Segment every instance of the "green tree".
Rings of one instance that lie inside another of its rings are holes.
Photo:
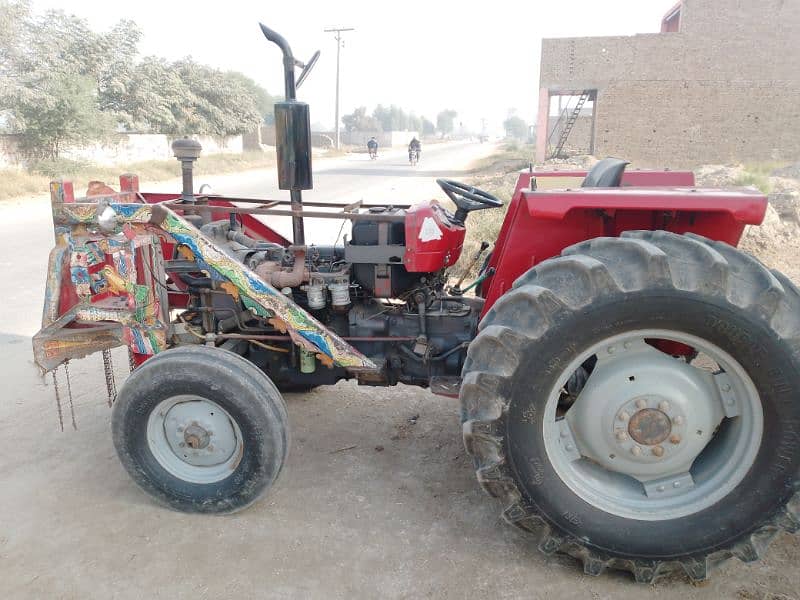
[[[276,98],[269,94],[266,89],[249,77],[239,72],[234,71],[230,71],[225,74],[233,81],[238,82],[245,91],[253,97],[257,109],[262,118],[266,122],[271,122],[274,118],[274,105]]]
[[[178,72],[166,60],[155,57],[145,57],[135,68],[132,74],[128,93],[120,109],[128,116],[129,126],[135,130],[168,133],[180,133],[181,125],[186,119],[186,107],[188,106],[190,94]]]
[[[138,44],[142,35],[141,31],[135,23],[129,20],[122,20],[116,24],[105,37],[104,44],[107,48],[107,59],[102,65],[97,75],[98,95],[98,102],[101,110],[111,113],[122,123],[130,126],[130,117],[124,110],[127,98],[131,94],[134,83],[133,77],[136,67],[136,60],[138,53]]]
[[[184,112],[185,117],[180,131],[168,133],[201,133],[221,136],[242,134],[253,129],[263,121],[257,107],[255,99],[237,77],[195,62],[188,58],[173,64],[189,93],[189,103]]]
[[[409,129],[409,115],[401,108],[395,105],[386,107],[380,104],[374,109],[372,116],[381,124],[383,131],[403,131]]]
[[[237,134],[250,130],[272,114],[273,97],[251,79],[240,73],[219,71],[187,59],[171,63],[153,56],[138,60],[138,48],[141,32],[132,21],[121,21],[106,33],[93,32],[85,20],[59,11],[49,11],[40,16],[32,14],[29,0],[0,0],[0,126],[9,131],[20,134],[27,152],[36,156],[56,156],[65,145],[84,143],[101,138],[121,125],[129,129],[172,134],[209,134],[221,136]]]
[[[113,130],[114,122],[111,116],[100,111],[97,105],[95,81],[88,77],[76,75],[58,75],[43,81],[42,96],[35,102],[25,101],[21,97],[15,108],[17,121],[21,124],[20,144],[24,153],[33,158],[58,159],[61,150],[66,146],[81,145],[102,138]]]
[[[109,62],[110,43],[105,36],[92,32],[85,21],[60,11],[49,11],[40,17],[33,16],[28,2],[2,1],[0,5],[0,34],[9,33],[9,38],[3,40],[2,61],[0,68],[0,107],[5,107],[3,119],[11,131],[19,133],[23,151],[35,158],[56,158],[65,145],[83,143],[101,138],[113,130],[114,122],[99,111],[97,80]]]
[[[525,140],[528,135],[528,125],[523,119],[515,115],[511,115],[505,120],[503,124],[506,134],[506,136],[520,140]]]
[[[344,124],[345,130],[349,132],[354,131],[382,131],[381,123],[374,117],[366,114],[366,107],[362,106],[357,108],[350,114],[342,116],[342,123]]]
[[[436,129],[443,135],[448,135],[454,131],[454,120],[458,113],[451,109],[447,109],[440,112],[437,116]]]
[[[421,135],[431,135],[435,134],[435,126],[433,122],[422,116],[421,121]]]
[[[0,0],[0,38],[3,42],[0,46],[0,80],[4,85],[0,89],[11,84],[11,78],[15,75],[13,67],[21,62],[25,39],[27,31],[24,25],[30,17],[30,3],[26,1],[22,2],[10,2],[6,0]]]
[[[224,72],[199,64],[188,58],[172,63],[157,57],[145,57],[132,72],[130,90],[121,107],[122,112],[128,115],[131,126],[136,129],[174,135],[203,134],[222,136],[242,134],[253,129],[263,121],[264,111],[269,110],[271,98],[256,95],[252,86],[257,85],[241,74],[233,72]]]

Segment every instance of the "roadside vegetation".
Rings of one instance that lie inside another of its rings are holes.
[[[111,166],[102,166],[65,159],[39,161],[31,165],[30,170],[10,169],[0,170],[0,201],[21,197],[39,195],[48,193],[50,180],[61,178],[70,179],[74,184],[76,194],[82,195],[91,180],[101,181],[116,189],[118,185],[119,175],[125,173],[137,174],[143,187],[148,183],[178,178],[181,174],[180,165],[177,160],[154,160],[120,164]],[[247,152],[239,154],[214,154],[202,156],[196,163],[195,170],[196,175],[207,175],[228,173],[272,167],[275,163],[275,153]]]
[[[443,135],[451,134],[454,128],[453,121],[457,113],[451,110],[447,110],[440,112],[437,118],[438,127],[424,116],[419,116],[412,112],[408,112],[395,105],[385,106],[379,103],[369,115],[365,106],[358,107],[353,112],[342,117],[342,123],[346,132],[361,131],[416,131],[419,135],[432,136],[438,131]]]
[[[35,15],[28,0],[0,0],[0,37],[3,41],[0,61],[0,133],[15,134],[26,162],[60,158],[66,148],[99,141],[120,132],[155,133],[174,136],[191,135],[229,136],[249,132],[272,115],[273,98],[253,80],[238,72],[222,71],[197,63],[189,57],[173,62],[154,56],[140,57],[138,47],[142,34],[135,22],[123,19],[106,32],[93,31],[85,19],[54,9]]]
[[[770,174],[777,166],[770,167],[765,163],[760,164],[750,164],[744,166],[744,171],[734,179],[734,185],[739,186],[751,186],[756,188],[765,194],[770,194],[773,190],[773,184],[770,180]]]
[[[0,169],[0,200],[46,192],[50,179],[69,176],[80,190],[90,180],[106,181],[113,186],[121,172],[136,172],[144,183],[180,176],[176,160],[152,160],[108,167],[67,159],[67,149],[110,140],[118,133],[154,133],[177,137],[188,135],[230,136],[245,133],[272,119],[273,97],[253,80],[238,72],[217,70],[186,58],[172,62],[153,56],[139,56],[138,46],[142,33],[134,21],[122,20],[105,32],[93,31],[86,20],[57,9],[35,14],[28,0],[0,0],[0,133],[6,134],[23,168]],[[257,153],[206,155],[197,165],[200,174],[229,172],[268,166],[274,162],[270,154]]]

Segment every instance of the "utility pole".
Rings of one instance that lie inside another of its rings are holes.
[[[326,32],[334,32],[337,44],[336,67],[336,83],[335,106],[335,145],[336,149],[340,149],[340,124],[339,115],[340,63],[340,51],[342,44],[342,40],[341,33],[347,31],[354,31],[354,28],[331,28],[323,30]]]

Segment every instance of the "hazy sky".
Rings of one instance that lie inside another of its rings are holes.
[[[55,7],[88,19],[95,29],[106,29],[122,17],[135,20],[144,33],[140,52],[175,59],[188,55],[215,67],[242,71],[276,94],[284,91],[279,50],[263,38],[258,26],[259,20],[286,36],[297,58],[305,61],[317,48],[323,53],[314,71],[299,92],[298,98],[311,104],[312,121],[333,125],[336,51],[333,36],[321,30],[334,26],[356,27],[356,31],[346,33],[342,51],[341,110],[343,115],[360,105],[395,104],[433,119],[442,108],[454,108],[463,122],[475,127],[484,116],[495,130],[513,107],[528,121],[533,121],[537,109],[540,38],[595,35],[624,35],[659,31],[661,18],[676,0],[498,0],[469,3],[446,0],[371,1],[341,0],[318,1],[286,0],[281,2],[140,0],[126,3],[91,0],[34,0],[35,12]]]

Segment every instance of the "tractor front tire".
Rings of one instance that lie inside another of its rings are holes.
[[[287,456],[289,440],[288,419],[284,402],[278,390],[262,371],[238,354],[217,348],[201,346],[181,346],[156,355],[133,372],[121,390],[114,406],[112,418],[113,440],[120,460],[134,481],[157,501],[179,511],[199,513],[231,513],[245,508],[261,497],[275,481]]]
[[[747,562],[760,558],[776,533],[799,531],[800,521],[800,292],[788,279],[731,246],[691,235],[681,236],[662,231],[639,231],[580,243],[529,271],[488,311],[468,352],[460,395],[464,441],[484,490],[502,501],[506,521],[534,535],[543,553],[563,552],[580,560],[587,574],[598,575],[608,568],[631,571],[639,582],[649,583],[668,573],[683,571],[693,581],[703,581],[713,567],[733,556]]]

